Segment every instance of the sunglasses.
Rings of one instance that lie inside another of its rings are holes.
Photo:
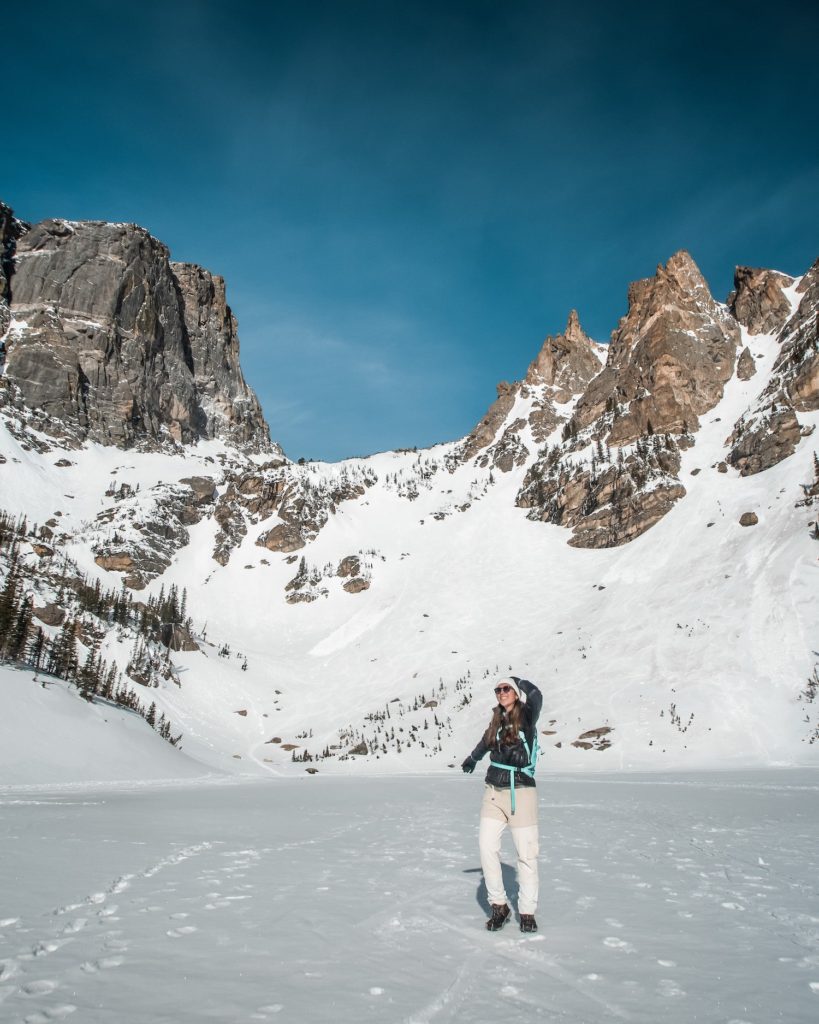
[[[506,685],[502,685],[494,689],[494,693],[497,695],[513,692],[513,687]]]

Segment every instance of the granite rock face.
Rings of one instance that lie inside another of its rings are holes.
[[[17,388],[25,405],[41,413],[43,430],[73,428],[80,438],[124,447],[167,440],[182,444],[209,437],[269,444],[267,430],[256,399],[245,384],[239,365],[235,322],[224,300],[224,284],[198,267],[170,263],[168,249],[138,225],[45,220],[17,238],[11,277],[11,313],[22,326],[7,341],[6,380]]]
[[[737,266],[734,278],[734,290],[729,298],[729,305],[734,318],[747,329],[751,335],[779,333],[790,314],[790,303],[783,290],[793,285],[795,279],[775,271]]]
[[[819,315],[819,260],[800,280],[797,290],[800,300],[796,310],[783,326],[778,337],[780,352],[767,385],[755,402],[737,421],[726,443],[730,449],[726,460],[745,476],[764,471],[793,454],[801,438],[801,430],[797,413],[819,410],[819,327],[816,322]]]
[[[554,402],[564,404],[583,392],[589,383],[601,371],[601,360],[596,351],[594,343],[583,330],[576,310],[571,310],[564,333],[546,338],[540,351],[529,367],[525,380],[526,384],[533,386],[543,384],[552,389],[550,396]]]
[[[734,373],[740,332],[737,323],[725,307],[716,304],[701,273],[688,253],[680,250],[663,266],[659,266],[654,277],[633,283],[628,291],[628,312],[612,335],[607,364],[578,402],[573,418],[579,431],[593,423],[609,410],[613,416],[607,439],[610,444],[626,444],[653,433],[687,434],[698,429],[700,416],[711,409],[722,397],[724,385]]]
[[[219,437],[237,443],[264,443],[267,438],[267,430],[256,394],[246,385],[239,362],[239,343],[236,320],[227,304],[224,279],[194,264],[170,263],[183,303],[183,311],[193,367],[195,390],[200,418],[199,429],[205,437]]]
[[[570,545],[584,547],[612,547],[628,542],[654,525],[686,492],[679,479],[680,450],[693,444],[692,432],[699,428],[699,417],[719,402],[725,385],[734,373],[740,330],[732,315],[715,301],[694,262],[686,252],[679,252],[651,278],[634,283],[628,291],[628,311],[613,334],[606,364],[583,391],[563,428],[560,442],[545,447],[527,471],[516,504],[530,510],[527,518],[556,523],[573,529]]]

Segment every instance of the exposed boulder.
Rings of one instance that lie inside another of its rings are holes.
[[[343,558],[340,562],[336,571],[336,575],[340,577],[352,577],[357,576],[361,568],[361,563],[360,558],[356,555],[350,555]]]
[[[282,552],[286,553],[298,550],[304,547],[306,542],[300,525],[281,523],[263,534],[258,538],[256,543],[274,552]]]
[[[739,520],[739,524],[744,527],[757,525],[759,521],[757,514],[753,512],[747,512],[742,514]]]
[[[192,503],[198,507],[214,503],[216,492],[216,485],[213,479],[209,477],[198,477],[183,478],[179,482],[190,487],[192,494]]]
[[[55,603],[50,602],[40,607],[34,606],[32,613],[35,618],[47,625],[55,627],[61,626],[66,618],[66,614],[65,610]]]
[[[370,588],[370,581],[363,577],[356,577],[343,584],[343,589],[347,592],[352,594],[359,593]]]
[[[737,375],[740,380],[746,381],[752,378],[756,373],[756,364],[747,345],[742,351],[738,360],[737,367]]]

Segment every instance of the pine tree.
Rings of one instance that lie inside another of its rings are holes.
[[[21,582],[17,557],[15,552],[9,562],[9,568],[3,588],[0,592],[0,655],[6,654],[19,611],[18,601]]]
[[[26,595],[21,602],[14,627],[11,634],[8,650],[10,657],[15,660],[24,660],[26,653],[32,621],[32,600],[30,596]]]
[[[97,690],[99,683],[99,663],[95,649],[91,647],[88,652],[86,659],[78,675],[78,681],[81,694],[86,700],[91,701]]]
[[[40,627],[37,627],[30,642],[28,651],[26,652],[25,659],[29,665],[35,669],[35,671],[40,669],[44,659],[46,639],[45,635]]]

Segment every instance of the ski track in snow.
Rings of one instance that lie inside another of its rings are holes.
[[[632,779],[540,779],[541,859],[540,932],[522,937],[514,920],[498,935],[486,933],[476,837],[481,786],[464,777],[330,781],[308,786],[292,782],[107,794],[100,801],[7,801],[0,808],[5,852],[0,877],[5,898],[0,923],[0,1020],[39,1024],[72,1016],[81,1021],[190,1022],[213,1018],[233,1024],[277,1019],[390,1021],[399,1024],[442,1024],[465,1021],[641,1022],[805,1022],[819,1010],[819,899],[815,885],[819,831],[814,811],[819,779],[807,771]],[[510,899],[515,903],[514,872],[506,868]]]

